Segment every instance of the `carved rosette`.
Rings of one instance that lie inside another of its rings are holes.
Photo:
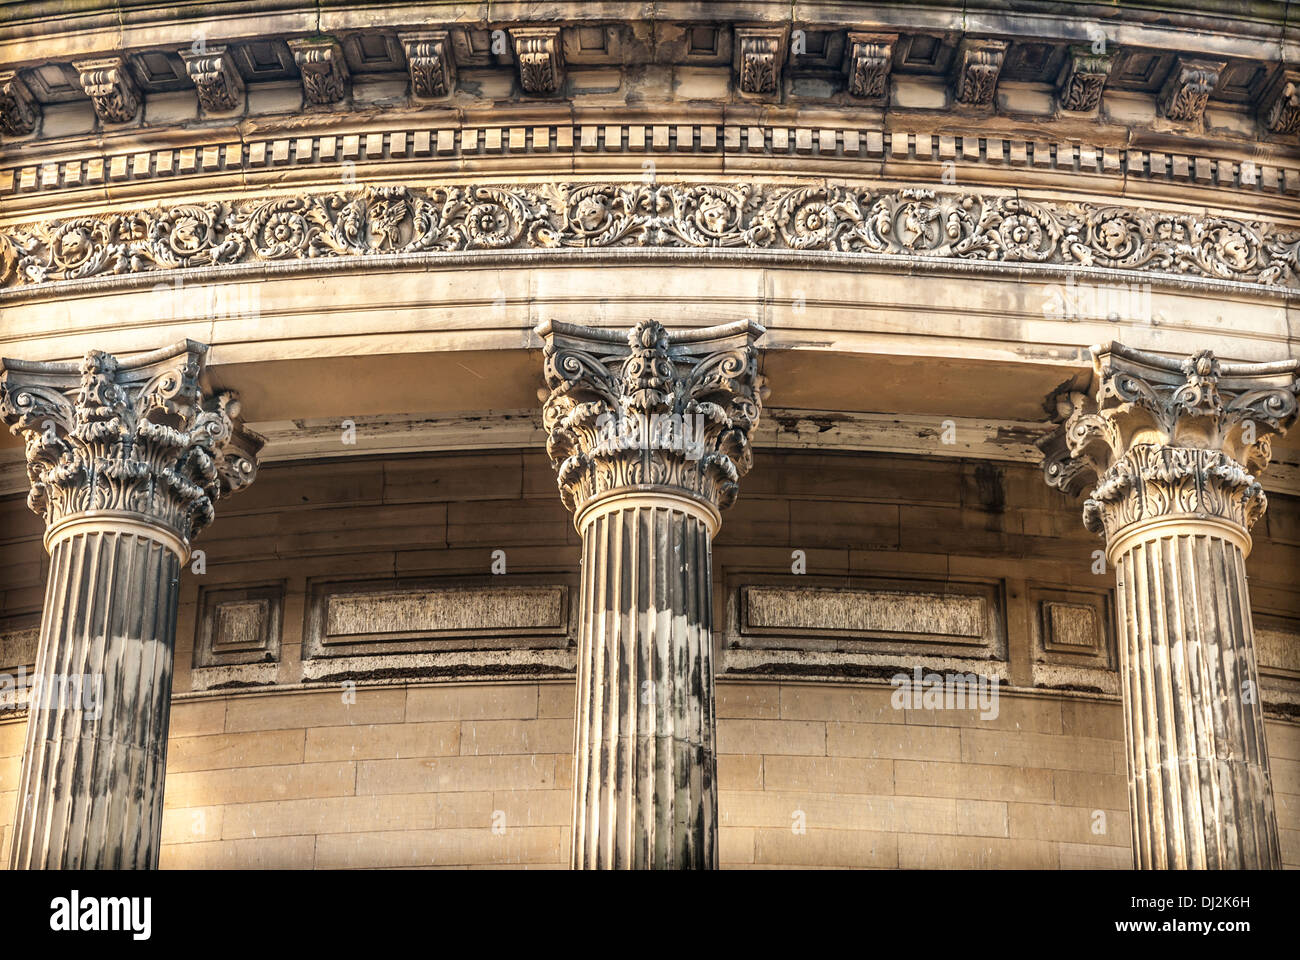
[[[146,523],[173,534],[182,548],[213,519],[215,500],[247,486],[254,479],[260,439],[243,430],[238,399],[232,391],[205,391],[200,384],[207,346],[190,341],[125,362],[101,351],[89,351],[79,363],[47,363],[5,360],[0,365],[0,417],[25,443],[30,485],[28,504],[46,522],[47,536],[69,521],[96,516]]]
[[[178,51],[184,62],[188,76],[195,84],[200,104],[205,111],[213,113],[231,112],[240,108],[243,99],[244,87],[243,81],[225,46],[213,45],[198,53],[188,48]]]
[[[670,332],[655,320],[641,321],[627,334],[552,321],[537,328],[545,343],[545,380],[543,420],[563,502],[576,515],[593,502],[614,494],[660,490],[702,501],[716,511],[732,505],[752,461],[749,437],[759,418],[766,386],[758,371],[755,341],[765,331],[750,320],[706,329]]]
[[[126,123],[132,121],[139,111],[141,100],[139,89],[130,74],[122,57],[73,62],[73,67],[78,71],[80,84],[93,103],[94,109],[102,123]]]
[[[1093,347],[1095,391],[1071,390],[1056,397],[1062,426],[1042,443],[1046,482],[1071,494],[1081,492],[1091,480],[1096,482],[1083,507],[1084,525],[1113,545],[1122,534],[1158,520],[1221,521],[1240,528],[1243,540],[1266,509],[1267,499],[1255,476],[1269,465],[1272,438],[1283,435],[1297,417],[1296,374],[1300,362],[1224,364],[1208,350],[1182,360],[1173,360],[1112,343],[1105,347]]]

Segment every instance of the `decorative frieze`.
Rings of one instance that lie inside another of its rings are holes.
[[[1212,92],[1217,85],[1226,61],[1198,59],[1179,57],[1176,62],[1157,99],[1160,112],[1170,120],[1187,123],[1200,122]]]
[[[114,57],[73,62],[73,67],[77,70],[82,88],[92,101],[95,111],[101,122],[118,124],[130,122],[136,118],[141,104],[140,92],[127,67],[123,57]]]
[[[1112,57],[1104,54],[1096,54],[1087,46],[1071,47],[1058,81],[1058,102],[1062,110],[1072,112],[1090,112],[1099,108],[1105,84],[1112,66]]]
[[[855,97],[874,102],[885,102],[888,94],[888,82],[897,35],[862,33],[850,31],[847,36],[845,55],[845,68],[849,93]]]
[[[413,100],[434,100],[446,98],[454,91],[456,72],[450,37],[447,31],[430,31],[418,33],[402,34],[398,37],[406,56]]]
[[[1281,135],[1290,135],[1300,132],[1300,70],[1292,69],[1282,69],[1261,103],[1260,118],[1264,127],[1268,132]]]
[[[330,37],[315,37],[289,40],[288,43],[300,72],[304,95],[309,104],[327,106],[341,101],[345,97],[348,72],[342,49],[336,40]]]
[[[190,78],[195,84],[200,105],[204,111],[211,113],[227,113],[242,109],[244,94],[244,82],[226,47],[219,45],[212,45],[197,53],[191,48],[185,48],[179,51]]]
[[[236,263],[307,261],[381,253],[420,256],[479,250],[640,247],[813,251],[987,263],[1104,267],[1154,279],[1199,277],[1291,289],[1300,288],[1300,233],[1231,218],[1084,203],[1035,202],[1009,196],[938,192],[923,188],[853,188],[819,183],[807,185],[554,183],[535,185],[452,185],[419,189],[398,186],[196,204],[36,223],[0,232],[0,285],[13,286]]]
[[[518,65],[520,85],[524,91],[530,94],[545,96],[557,95],[561,92],[564,80],[563,50],[560,41],[560,29],[556,27],[540,28],[516,28],[509,31],[514,44],[515,54]]]
[[[40,117],[40,107],[21,78],[13,71],[0,71],[0,132],[12,137],[20,137],[29,135],[34,132]]]
[[[954,95],[957,102],[966,106],[985,107],[993,105],[998,80],[1009,43],[1001,40],[964,38],[961,42],[954,59],[953,78]]]
[[[47,543],[60,529],[90,518],[112,514],[157,527],[174,541],[178,553],[187,553],[190,539],[213,520],[215,500],[252,483],[260,441],[242,430],[239,401],[232,391],[209,392],[199,386],[206,346],[187,340],[170,347],[126,361],[93,349],[78,363],[44,363],[6,359],[0,365],[0,418],[25,440],[30,485],[28,504],[47,524]]]
[[[780,95],[783,67],[786,58],[787,28],[737,27],[734,32],[735,67],[738,88],[742,94],[756,97],[769,98]]]

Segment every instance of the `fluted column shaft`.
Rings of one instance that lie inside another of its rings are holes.
[[[1243,550],[1238,539],[1210,526],[1199,529],[1182,525],[1177,532],[1154,530],[1149,536],[1127,537],[1116,557],[1119,623],[1136,866],[1147,869],[1279,868],[1280,850],[1266,747]]]
[[[158,861],[180,559],[174,548],[144,531],[124,527],[78,532],[53,543],[36,671],[10,862],[17,869],[92,869],[155,868]]]
[[[547,321],[536,330],[545,344],[544,426],[562,500],[573,513],[583,546],[571,863],[574,868],[635,869],[714,869],[718,864],[714,689],[712,649],[711,543],[752,462],[748,436],[759,417],[766,386],[758,370],[755,342],[764,330],[748,320],[711,328],[670,332],[656,320],[642,320],[626,333]]]
[[[717,816],[712,647],[711,531],[716,521],[685,499],[665,495],[614,499],[586,512],[582,519],[583,549],[571,864],[576,868],[717,868]]]

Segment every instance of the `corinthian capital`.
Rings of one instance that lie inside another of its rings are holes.
[[[753,460],[748,437],[759,418],[766,387],[758,369],[755,342],[764,329],[750,320],[709,328],[669,332],[656,320],[639,321],[628,333],[551,321],[536,330],[545,342],[545,378],[543,422],[548,434],[548,448],[565,506],[576,513],[606,495],[657,490],[702,500],[716,511],[730,506]]]
[[[1155,520],[1220,520],[1239,527],[1244,536],[1266,509],[1267,500],[1255,476],[1270,463],[1272,439],[1284,434],[1297,417],[1297,360],[1262,363],[1222,363],[1208,350],[1180,360],[1142,352],[1115,342],[1092,348],[1094,375],[1088,388],[1069,388],[1053,396],[1060,427],[1039,444],[1045,455],[1044,469],[1047,483],[1073,495],[1095,484],[1084,505],[1084,526],[1113,542],[1118,533]]]
[[[59,528],[96,519],[146,524],[174,537],[179,551],[186,554],[190,539],[213,519],[215,500],[252,483],[261,440],[242,429],[238,399],[232,391],[211,392],[201,386],[206,346],[189,340],[124,362],[102,351],[88,351],[80,362],[0,361],[0,418],[24,439],[31,487],[27,504],[46,521],[48,543]]]

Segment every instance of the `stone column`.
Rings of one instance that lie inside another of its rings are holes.
[[[94,350],[78,363],[39,363],[5,359],[0,367],[0,417],[25,439],[31,489],[27,503],[46,523],[45,545],[51,557],[10,859],[12,868],[154,868],[158,861],[180,569],[189,559],[190,539],[212,520],[215,499],[252,482],[259,442],[241,429],[236,395],[201,386],[206,345],[185,342],[124,362]]]
[[[1266,510],[1266,496],[1254,476],[1268,465],[1271,441],[1295,422],[1297,361],[1227,364],[1207,351],[1176,361],[1113,343],[1093,349],[1095,371],[1091,388],[1066,390],[1055,397],[1062,427],[1043,442],[1047,483],[1074,494],[1096,483],[1084,504],[1084,526],[1105,537],[1107,562],[1116,568],[1118,625],[1129,764],[1128,774],[1135,863],[1141,869],[1278,868],[1280,851],[1264,728],[1245,562],[1251,548],[1250,528]]]
[[[763,328],[749,322],[671,333],[655,321],[642,321],[628,335],[551,321],[537,329],[545,343],[544,425],[564,504],[573,512],[583,545],[571,863],[574,868],[716,868],[718,860],[712,620],[711,541],[752,460],[747,437],[759,417],[764,388],[754,345]]]

